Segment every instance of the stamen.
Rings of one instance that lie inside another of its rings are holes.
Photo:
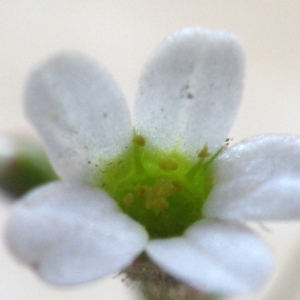
[[[167,171],[173,171],[177,170],[179,165],[178,164],[176,160],[169,158],[164,159],[160,160],[158,164],[161,169]]]
[[[140,153],[141,147],[144,147],[146,142],[144,137],[140,135],[135,135],[133,139],[133,145],[134,143],[133,150],[133,156],[136,169],[137,173],[140,174],[141,174],[145,172],[145,169],[142,163],[141,155]]]
[[[201,168],[202,167],[205,160],[205,158],[201,158],[186,174],[186,178],[190,181],[192,181],[194,178],[196,174]]]
[[[206,166],[210,164],[219,154],[222,150],[222,148],[221,148],[213,155],[211,155],[208,151],[208,149],[207,144],[205,144],[198,154],[199,160],[186,174],[186,177],[187,179],[192,181],[199,170],[206,165]],[[209,157],[209,159],[207,160],[205,159]]]
[[[210,156],[211,155],[208,151],[208,148],[206,143],[204,146],[198,154],[198,157],[201,158],[206,158]]]
[[[158,179],[154,185],[138,185],[135,187],[135,191],[137,198],[142,200],[144,205],[146,209],[154,211],[156,215],[163,211],[167,210],[169,207],[168,197],[173,196],[179,193],[183,189],[180,183],[172,180],[168,178],[163,177]]]
[[[133,143],[139,146],[143,147],[145,144],[145,138],[143,136],[139,135],[135,135],[133,139]]]
[[[199,161],[187,172],[186,176],[188,180],[193,180],[195,176],[198,171],[202,166],[204,163],[205,159],[211,155],[208,151],[208,149],[207,144],[205,144],[198,154]]]

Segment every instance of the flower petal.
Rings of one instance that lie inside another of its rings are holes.
[[[269,251],[253,233],[244,227],[237,224],[219,221],[202,220],[196,223],[186,231],[183,237],[178,237],[165,240],[151,240],[146,250],[151,259],[176,278],[201,291],[225,295],[230,294],[247,293],[255,289],[266,280],[271,268],[272,262]]]
[[[31,74],[26,87],[26,112],[46,144],[49,156],[60,176],[66,179],[84,178],[87,182],[92,180],[94,172],[99,172],[99,167],[105,165],[106,161],[114,157],[124,150],[131,138],[132,128],[128,108],[118,87],[104,68],[95,61],[83,55],[74,53],[57,55],[43,64]]]
[[[147,65],[141,78],[139,90],[135,107],[135,125],[137,132],[147,138],[152,145],[169,151],[179,147],[181,151],[194,155],[206,145],[212,154],[222,145],[233,122],[241,97],[244,68],[244,55],[237,38],[228,32],[215,32],[198,28],[186,28],[172,34],[156,51]]]
[[[82,185],[65,185],[59,182],[55,182],[32,192],[16,207],[9,221],[6,233],[8,245],[15,256],[25,263],[33,267],[43,280],[56,284],[77,284],[92,280],[120,271],[134,260],[144,248],[148,239],[143,227],[119,211],[114,202],[106,193],[99,189]]]
[[[275,219],[279,220],[286,219],[299,219],[300,213],[300,139],[292,136],[266,135],[268,136],[260,136],[248,139],[227,149],[214,161],[213,172],[216,184],[211,192],[203,210],[204,215],[208,217],[216,217],[230,219],[243,219],[258,220]]]

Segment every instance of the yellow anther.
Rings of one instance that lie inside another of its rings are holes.
[[[128,207],[132,204],[134,200],[134,196],[133,193],[128,193],[128,194],[124,196],[122,200],[126,207]]]
[[[137,185],[135,188],[136,198],[143,200],[144,205],[147,209],[152,210],[157,214],[168,209],[169,206],[168,197],[174,195],[178,194],[182,189],[182,187],[180,183],[164,177],[158,179],[154,185]]]
[[[210,156],[211,155],[208,151],[208,148],[206,144],[204,146],[198,154],[198,157],[201,158],[206,158]]]
[[[169,158],[164,159],[160,160],[158,164],[160,168],[161,169],[167,171],[174,171],[178,169],[178,165],[177,161],[174,161],[176,160]]]
[[[143,136],[139,135],[135,135],[133,139],[133,143],[139,146],[143,147],[145,144],[145,138]]]

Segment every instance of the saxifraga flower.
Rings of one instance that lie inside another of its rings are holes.
[[[146,66],[141,78],[132,121],[125,101],[118,87],[104,68],[92,59],[78,53],[69,53],[56,56],[40,66],[31,74],[26,87],[26,112],[42,138],[51,161],[61,180],[41,187],[29,193],[16,206],[7,226],[6,239],[13,254],[34,269],[43,280],[56,284],[79,284],[124,270],[132,280],[147,280],[148,267],[139,269],[139,278],[135,272],[136,265],[146,260],[145,266],[156,266],[173,282],[181,282],[201,292],[223,294],[245,293],[252,291],[265,281],[272,267],[272,258],[267,248],[251,230],[241,223],[249,220],[298,219],[300,212],[300,141],[296,137],[272,135],[254,137],[230,147],[223,146],[239,105],[242,91],[244,71],[244,54],[237,38],[226,32],[214,32],[197,28],[186,28],[174,33],[158,48]]]

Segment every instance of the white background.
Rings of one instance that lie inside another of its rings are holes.
[[[133,102],[139,74],[144,63],[155,48],[167,35],[182,27],[196,25],[213,29],[230,30],[241,38],[247,54],[247,73],[243,102],[237,119],[230,135],[235,143],[249,136],[267,133],[281,133],[300,134],[300,0],[245,0],[241,1],[235,0],[143,0],[56,0],[0,0],[0,133],[13,132],[34,132],[22,114],[22,89],[26,75],[32,66],[56,52],[64,50],[79,50],[96,58],[104,64],[116,78],[127,97],[129,104]],[[125,300],[134,299],[131,291],[116,280],[107,279],[76,288],[59,288],[50,286],[40,282],[31,271],[15,262],[0,242],[0,300],[36,300],[40,299],[71,300],[79,299],[100,300]],[[300,279],[300,222],[289,223],[265,224],[266,228],[255,225],[257,230],[269,244],[275,254],[276,266],[273,278],[265,289],[244,299],[262,299],[266,300],[299,299],[298,290]],[[0,221],[2,228],[10,209],[9,205],[1,204]]]

